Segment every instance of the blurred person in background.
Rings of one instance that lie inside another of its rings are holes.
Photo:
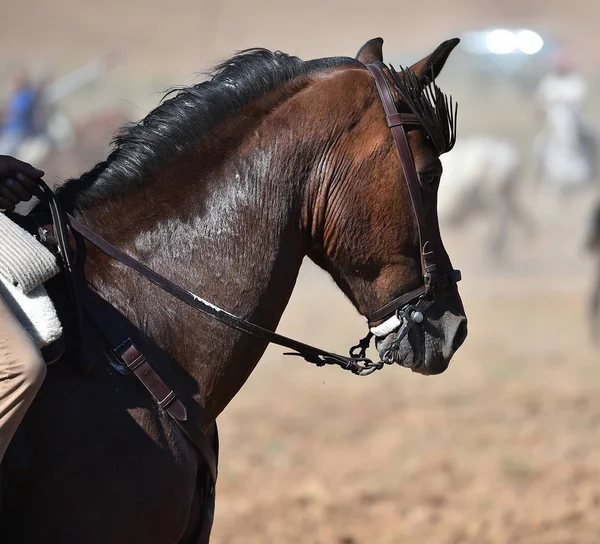
[[[585,112],[585,102],[587,95],[587,84],[582,74],[578,71],[574,57],[566,50],[562,50],[558,56],[553,70],[543,78],[537,90],[535,97],[543,118],[543,128],[533,144],[542,180],[560,188],[578,185],[594,179],[597,174],[597,132]]]
[[[10,97],[3,121],[0,139],[0,155],[14,155],[25,141],[35,135],[36,130],[34,116],[38,99],[38,92],[25,71],[19,68],[12,76],[9,82]]]
[[[18,70],[12,78],[10,84],[10,97],[0,138],[0,155],[17,155],[27,162],[40,163],[52,150],[62,150],[71,148],[76,142],[76,132],[71,122],[58,106],[61,101],[96,81],[115,65],[118,55],[112,54],[93,60],[60,78],[54,78],[48,69],[39,75],[34,83],[24,70]]]

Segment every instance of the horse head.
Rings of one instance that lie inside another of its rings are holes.
[[[360,63],[380,66],[399,112],[418,114],[419,122],[406,127],[410,154],[401,158],[396,149],[373,77],[366,69],[347,70],[326,83],[333,96],[343,88],[348,99],[348,111],[340,122],[348,124],[344,133],[331,144],[322,163],[322,179],[309,212],[309,227],[312,244],[308,256],[331,273],[338,285],[368,320],[380,354],[387,363],[393,361],[424,374],[435,374],[445,370],[451,358],[467,336],[466,319],[455,282],[448,281],[436,285],[424,296],[429,302],[424,313],[405,336],[398,334],[411,316],[394,306],[382,311],[389,303],[424,285],[422,242],[435,254],[435,265],[439,273],[453,270],[440,236],[437,214],[437,192],[442,172],[439,155],[453,146],[452,115],[447,116],[448,103],[436,87],[437,94],[428,90],[458,40],[444,42],[431,54],[399,74],[383,64],[382,39],[375,39],[363,45],[356,58]],[[414,209],[407,178],[412,167],[409,161],[413,161],[423,205],[420,213]],[[428,239],[420,240],[417,213],[424,214],[422,218]]]
[[[441,239],[437,215],[437,192],[442,170],[439,156],[454,146],[455,109],[434,82],[458,40],[445,41],[430,55],[399,73],[383,63],[381,38],[366,43],[355,58],[330,58],[307,61],[262,49],[245,51],[222,64],[208,81],[176,91],[141,122],[127,127],[116,138],[116,147],[106,161],[60,190],[64,204],[104,237],[160,273],[229,312],[274,330],[294,286],[296,275],[305,254],[328,272],[361,314],[366,316],[383,362],[400,364],[427,375],[442,372],[466,337],[466,318],[455,283],[456,276]],[[228,388],[215,411],[221,410],[258,361],[266,344],[232,331],[225,335],[220,325],[207,321],[198,327],[199,315],[107,260],[91,248],[88,263],[90,283],[167,351],[206,388],[225,364]],[[389,129],[382,102],[393,109],[401,127]],[[200,366],[197,361],[211,352],[214,366]],[[253,354],[238,364],[237,357],[242,351]],[[395,145],[396,137],[405,140],[403,152]],[[156,312],[157,302],[170,312]]]

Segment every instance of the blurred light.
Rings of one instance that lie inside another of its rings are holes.
[[[461,47],[471,53],[479,55],[487,55],[491,54],[498,55],[534,55],[540,52],[546,45],[543,38],[535,31],[528,29],[492,29],[488,30],[466,32],[462,37]]]
[[[531,30],[521,30],[516,33],[516,36],[519,50],[528,55],[532,55],[537,53],[544,47],[544,42],[541,36],[535,32]]]
[[[463,35],[462,38],[461,46],[471,53],[478,54],[485,54],[489,52],[485,44],[485,32],[479,32],[471,31],[473,32],[468,32]]]
[[[503,29],[496,29],[487,34],[485,43],[489,51],[496,54],[509,54],[515,51],[518,46],[518,40],[516,35],[509,30]]]

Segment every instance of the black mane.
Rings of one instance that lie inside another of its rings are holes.
[[[320,59],[306,62],[281,52],[257,48],[243,51],[219,65],[210,73],[207,81],[188,87],[177,88],[166,93],[161,104],[140,121],[121,128],[113,141],[113,149],[107,159],[79,178],[69,180],[59,190],[63,205],[68,209],[83,205],[91,199],[110,197],[124,188],[141,183],[156,169],[201,140],[228,117],[241,111],[245,106],[281,85],[304,75],[334,66],[358,64],[356,60],[344,57]]]

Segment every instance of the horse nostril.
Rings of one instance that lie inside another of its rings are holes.
[[[465,318],[460,324],[457,330],[454,338],[452,347],[454,352],[458,350],[463,343],[467,336],[468,329],[467,328],[467,322]]]

